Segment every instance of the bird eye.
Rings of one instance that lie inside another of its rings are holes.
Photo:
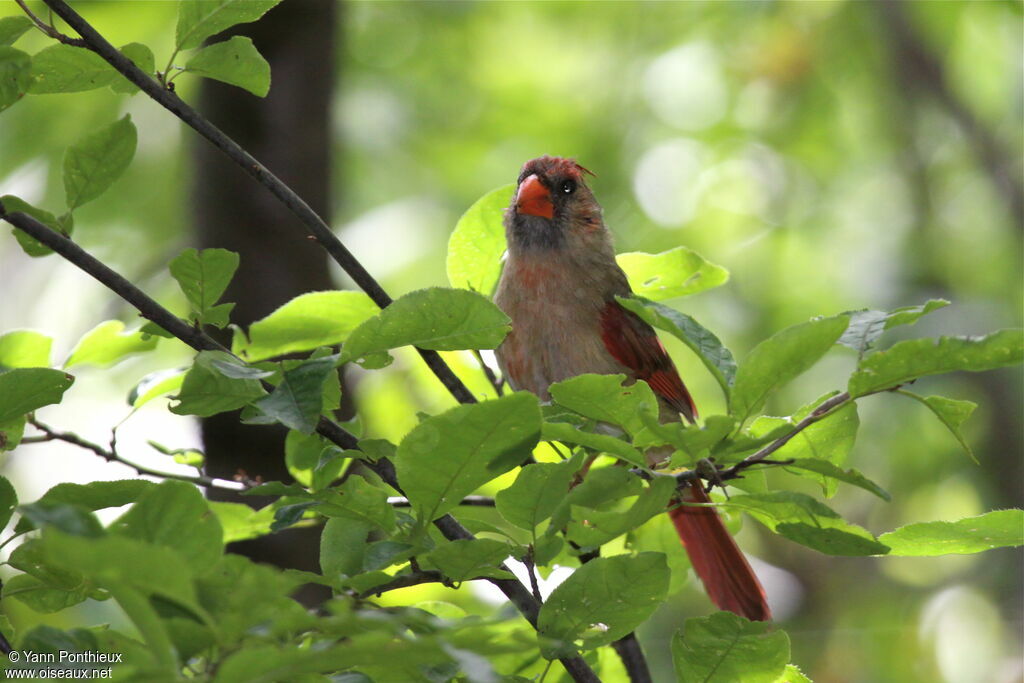
[[[560,188],[563,193],[567,195],[571,194],[575,191],[577,187],[576,182],[570,179],[567,179],[562,183]]]

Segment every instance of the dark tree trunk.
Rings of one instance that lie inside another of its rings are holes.
[[[265,100],[237,88],[204,78],[199,95],[199,110],[301,195],[328,223],[331,205],[330,149],[330,106],[333,94],[337,3],[333,0],[305,0],[280,4],[257,23],[239,26],[224,35],[248,35],[271,66],[272,86]],[[208,144],[197,144],[195,152],[194,216],[198,242],[204,247],[224,247],[240,253],[240,267],[223,300],[237,303],[231,320],[246,326],[302,292],[331,288],[325,254],[315,243],[301,238],[303,228],[270,194]],[[290,480],[283,458],[284,427],[241,425],[236,412],[205,419],[202,426],[209,475],[231,478],[239,469],[267,480]],[[259,561],[316,572],[319,529],[295,529],[263,538],[234,544],[231,549]],[[326,597],[322,587],[311,587],[299,598],[310,604]],[[233,499],[220,492],[210,497]],[[234,497],[250,504],[255,501]]]

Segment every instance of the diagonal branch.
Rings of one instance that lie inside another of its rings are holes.
[[[214,350],[230,352],[200,330],[195,329],[163,307],[117,273],[99,261],[68,238],[53,230],[32,217],[20,212],[7,213],[0,202],[0,218],[26,233],[93,277],[135,307],[141,314],[197,351]],[[500,590],[532,626],[536,629],[540,605],[518,579],[487,578],[489,582]],[[317,426],[317,433],[343,449],[359,449],[358,439],[333,421],[321,416]],[[580,656],[559,659],[575,681],[586,683],[600,683],[598,677]],[[470,540],[476,537],[449,514],[434,521],[435,525],[448,540]],[[393,464],[386,457],[374,462],[365,464],[390,486],[403,495]]]
[[[391,298],[337,237],[321,217],[287,185],[239,145],[172,92],[164,88],[123,55],[63,0],[42,0],[84,39],[85,47],[95,52],[151,98],[176,116],[220,150],[269,191],[302,222],[319,243],[338,264],[377,305],[384,308],[392,302]],[[477,400],[436,351],[416,348],[423,360],[451,394],[461,403],[473,403]]]

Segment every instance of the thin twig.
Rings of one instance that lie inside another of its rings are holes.
[[[342,243],[327,224],[302,198],[232,139],[207,120],[172,92],[150,77],[122,54],[69,6],[62,0],[42,0],[83,37],[86,48],[95,52],[155,101],[176,116],[220,150],[269,191],[292,213],[301,221],[331,257],[379,307],[384,308],[393,301],[380,285]],[[477,400],[436,351],[416,348],[418,352],[430,369],[452,395],[461,403],[473,403]]]
[[[142,315],[196,350],[218,350],[231,353],[200,330],[190,326],[69,239],[26,214],[19,212],[7,214],[0,202],[0,217],[45,245],[90,275],[137,309]],[[540,605],[521,582],[514,578],[488,578],[489,582],[500,590],[536,630]],[[332,421],[321,415],[316,432],[343,449],[359,449],[358,439]],[[582,683],[600,683],[599,678],[580,656],[560,658],[560,661],[575,681]],[[449,514],[432,522],[448,540],[471,540],[476,537]],[[387,484],[404,496],[393,465],[386,457],[365,465],[377,474]]]
[[[259,483],[247,478],[236,481],[212,478],[204,475],[191,475],[161,471],[141,465],[126,459],[114,449],[109,450],[69,432],[59,432],[45,424],[33,418],[27,422],[43,433],[43,437],[36,437],[29,440],[23,438],[22,443],[38,443],[44,441],[62,441],[88,450],[110,462],[116,462],[132,468],[139,474],[184,481],[205,487],[233,491],[239,491],[254,487]],[[112,438],[111,444],[116,443]]]
[[[534,550],[533,545],[530,545],[522,561],[527,570],[531,589],[535,598],[538,602],[542,602],[542,596],[539,589],[538,581],[535,570],[536,566],[534,560]]]
[[[14,0],[37,28],[46,35],[64,44],[71,45],[77,47],[88,47],[84,40],[70,37],[60,32],[53,26],[43,21],[29,9],[23,0]]]

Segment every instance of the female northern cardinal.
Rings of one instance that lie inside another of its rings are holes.
[[[519,176],[517,192],[505,216],[508,256],[495,297],[496,304],[512,319],[512,330],[496,352],[499,366],[512,388],[529,390],[547,401],[549,384],[585,373],[612,374],[623,373],[632,381],[643,379],[659,397],[662,422],[679,420],[680,414],[692,423],[697,413],[693,400],[652,327],[618,304],[614,297],[632,294],[626,276],[616,263],[611,236],[603,222],[601,208],[583,179],[588,171],[572,160],[545,156],[526,162]],[[669,512],[694,568],[716,606],[754,620],[771,619],[762,587],[714,508],[682,505]],[[710,501],[699,482],[693,482],[681,495],[684,502],[706,503]]]

